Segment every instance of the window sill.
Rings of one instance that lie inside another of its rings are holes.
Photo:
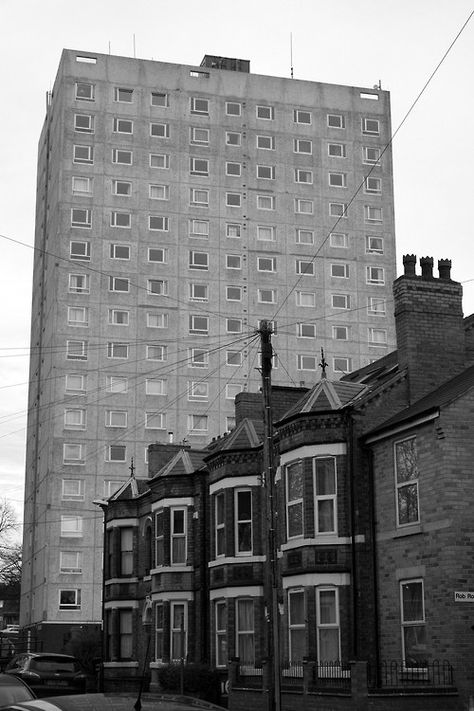
[[[424,532],[422,524],[413,524],[405,528],[399,529],[395,532],[393,537],[396,538],[419,534]]]

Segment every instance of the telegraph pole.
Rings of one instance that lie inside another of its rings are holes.
[[[280,711],[281,707],[280,678],[280,632],[278,598],[278,571],[276,523],[277,517],[274,479],[275,475],[273,441],[273,425],[271,401],[271,375],[273,350],[271,343],[271,324],[267,321],[262,321],[260,327],[262,366],[262,387],[264,407],[264,436],[263,447],[264,485],[266,497],[266,519],[268,527],[266,554],[266,573],[265,596],[268,630],[268,636],[267,657],[270,667],[268,695],[268,711]]]

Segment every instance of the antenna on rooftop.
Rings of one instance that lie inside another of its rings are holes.
[[[290,74],[292,79],[294,78],[293,67],[293,51],[292,38],[292,34],[290,31]]]
[[[133,33],[133,55],[135,59],[136,57],[136,52],[135,37],[135,33]]]
[[[111,43],[109,40],[108,45],[108,52],[110,56],[111,53]]]

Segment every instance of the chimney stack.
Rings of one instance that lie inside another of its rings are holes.
[[[439,278],[433,276],[433,257],[420,258],[421,276],[416,275],[416,255],[406,255],[403,257],[404,275],[395,280],[393,288],[399,367],[408,371],[409,399],[411,404],[463,370],[465,366],[465,338],[462,307],[462,287],[458,282],[452,281],[450,276],[451,260],[440,260],[438,264]]]

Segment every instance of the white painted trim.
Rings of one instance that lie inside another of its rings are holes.
[[[305,458],[315,457],[319,457],[327,455],[332,456],[345,455],[347,451],[347,447],[345,442],[334,443],[302,446],[287,452],[284,452],[280,457],[280,466],[283,466],[292,461]]]
[[[263,597],[264,591],[262,586],[244,586],[240,587],[227,587],[210,590],[209,595],[211,601],[222,598],[227,599],[227,598],[248,597]]]
[[[116,578],[108,579],[105,581],[105,585],[119,584],[138,583],[140,578],[136,577],[126,577],[124,578]]]
[[[257,475],[248,475],[250,476],[234,477],[227,477],[210,485],[209,490],[210,495],[212,495],[220,490],[232,488],[242,488],[256,486],[261,486],[261,476]]]
[[[175,601],[179,601],[188,602],[194,601],[194,592],[189,590],[183,590],[179,591],[166,591],[156,592],[152,593],[151,597],[153,602]]]
[[[115,519],[108,521],[106,525],[106,529],[108,530],[112,528],[129,527],[137,527],[139,524],[139,518],[122,518],[120,519]]]
[[[345,586],[350,585],[350,573],[309,573],[307,574],[300,574],[292,576],[282,576],[282,585],[283,589],[286,589],[294,587],[314,587],[326,585],[337,586]]]
[[[392,429],[389,429],[382,433],[373,435],[365,440],[366,444],[371,444],[406,431],[418,426],[426,423],[438,418],[440,414],[439,409],[434,413],[423,416],[397,426]]]
[[[139,601],[135,600],[115,600],[106,602],[105,601],[104,608],[107,609],[115,609],[113,608],[122,609],[139,609]]]
[[[347,545],[352,543],[351,537],[338,537],[337,534],[321,534],[316,538],[300,538],[289,541],[281,545],[280,550],[283,551],[301,548],[309,546],[338,545]]]
[[[193,566],[186,566],[179,565],[175,566],[160,566],[151,570],[151,575],[163,573],[180,573],[193,572],[194,568]]]
[[[194,497],[177,497],[175,498],[164,498],[153,502],[151,508],[153,513],[157,510],[162,508],[173,507],[177,507],[194,506]]]
[[[223,565],[232,564],[236,564],[248,562],[257,562],[255,563],[265,562],[267,556],[255,556],[250,556],[226,557],[224,556],[220,557],[208,563],[208,567],[211,568],[217,567]]]

